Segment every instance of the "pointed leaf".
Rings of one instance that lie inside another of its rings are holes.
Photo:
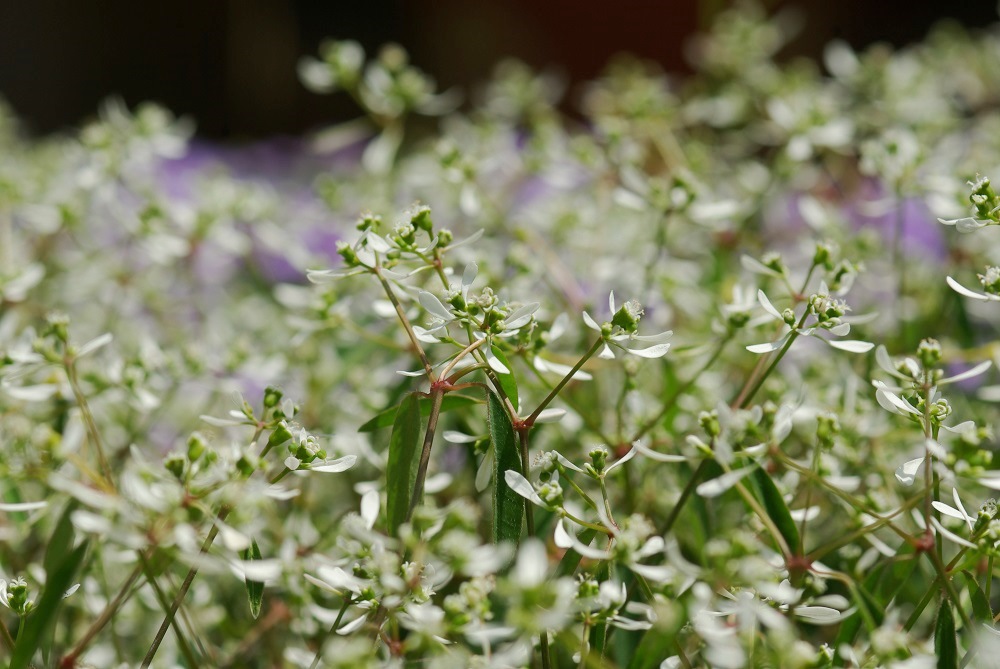
[[[415,483],[420,454],[421,438],[421,415],[417,393],[409,393],[398,408],[391,435],[386,473],[387,497],[386,511],[388,532],[392,535],[396,535],[407,514]]]
[[[494,355],[510,373],[503,373],[497,372],[496,376],[503,390],[507,397],[511,402],[515,410],[519,410],[518,397],[518,388],[516,380],[513,373],[513,369],[509,361],[501,350],[495,346],[490,347]]]
[[[935,636],[934,641],[935,651],[938,657],[937,669],[958,669],[958,652],[954,617],[949,600],[945,599],[942,603],[935,626]]]
[[[800,539],[798,529],[783,497],[771,478],[763,469],[759,468],[753,472],[750,479],[755,489],[757,496],[761,501],[768,515],[778,529],[791,551],[796,552],[799,548]]]
[[[972,604],[973,616],[975,620],[993,629],[993,614],[989,600],[980,586],[972,574],[967,571],[963,572],[966,577],[968,590]]]
[[[505,474],[509,470],[522,474],[519,449],[512,423],[499,397],[491,391],[487,391],[488,420],[490,436],[494,451],[493,500],[493,538],[495,543],[506,542],[516,542],[520,539],[522,520],[524,513],[524,499],[508,485]]]
[[[248,575],[245,580],[251,615],[256,620],[261,612],[262,605],[264,582],[251,580]],[[244,561],[260,561],[262,556],[255,538],[251,538],[251,546],[242,552],[241,556]]]
[[[394,421],[399,409],[398,405],[384,410],[358,428],[359,432],[365,433],[370,432],[393,425]],[[460,395],[449,394],[444,397],[440,411],[441,413],[481,403],[478,399]],[[426,417],[430,414],[431,402],[427,397],[418,397],[421,417]]]

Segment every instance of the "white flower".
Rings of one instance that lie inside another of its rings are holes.
[[[600,333],[605,343],[598,356],[603,359],[613,359],[615,356],[609,344],[637,356],[650,359],[665,356],[671,345],[664,342],[672,336],[672,331],[667,331],[654,335],[636,335],[637,325],[643,313],[641,306],[636,300],[628,300],[620,309],[616,309],[613,291],[609,296],[609,308],[613,319],[600,325],[584,310],[583,319],[587,327]],[[650,345],[644,348],[635,348],[627,346],[625,342],[637,342]]]

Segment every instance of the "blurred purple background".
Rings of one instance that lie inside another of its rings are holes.
[[[305,91],[296,80],[295,63],[303,54],[314,54],[323,37],[357,39],[370,51],[387,41],[397,41],[411,51],[414,62],[447,86],[480,82],[502,56],[516,56],[536,66],[553,66],[577,82],[592,77],[611,56],[625,50],[659,62],[669,71],[684,71],[683,46],[687,38],[728,3],[717,0],[616,0],[387,0],[307,2],[303,0],[176,0],[166,3],[113,0],[40,0],[0,2],[0,92],[36,134],[70,127],[93,115],[101,99],[117,93],[130,105],[149,99],[196,119],[201,136],[233,140],[292,134],[358,115],[344,96],[318,96]],[[900,45],[920,39],[937,19],[949,17],[971,26],[985,26],[996,21],[996,2],[989,0],[950,2],[802,0],[764,3],[770,10],[797,7],[805,25],[785,55],[817,55],[828,40],[839,36],[858,48],[881,40]]]

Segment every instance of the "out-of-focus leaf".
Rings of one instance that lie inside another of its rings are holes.
[[[262,606],[264,583],[260,581],[256,581],[246,578],[245,581],[251,614],[254,619],[258,619]],[[261,560],[262,556],[255,538],[251,537],[251,546],[242,552],[242,559],[248,561]]]

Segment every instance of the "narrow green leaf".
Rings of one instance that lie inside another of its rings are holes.
[[[937,669],[958,669],[958,652],[954,617],[949,600],[943,600],[935,627],[935,637],[934,641],[935,651],[938,656]]]
[[[494,371],[499,382],[504,392],[514,407],[515,411],[519,409],[518,400],[518,388],[516,380],[513,374],[513,367],[503,352],[496,346],[492,346],[492,351],[496,358],[512,373],[508,374],[501,374]]]
[[[976,621],[983,623],[992,628],[993,626],[993,614],[989,600],[973,575],[967,571],[962,571],[967,580],[967,586],[972,605],[973,617]]]
[[[496,394],[488,389],[487,396],[489,433],[494,450],[493,493],[493,537],[495,543],[506,541],[516,542],[520,539],[525,500],[508,486],[505,479],[505,472],[511,469],[523,474],[517,441],[511,421],[501,401]]]
[[[798,529],[780,492],[767,472],[758,467],[750,476],[752,483],[756,490],[757,496],[763,504],[768,515],[779,531],[793,553],[798,551],[800,539]]]
[[[58,570],[61,562],[72,550],[75,540],[75,529],[71,520],[71,515],[79,505],[76,499],[71,498],[64,508],[50,537],[43,561],[43,567],[46,574],[53,574]],[[50,651],[53,645],[55,628],[53,624],[47,629],[42,631],[43,636],[39,639],[39,644],[42,649],[44,662],[48,663]]]
[[[397,410],[390,440],[386,473],[387,483],[387,524],[390,535],[397,535],[399,526],[405,521],[414,488],[419,461],[421,441],[421,413],[417,393],[410,393],[404,399]]]
[[[262,606],[264,583],[246,578],[245,583],[247,591],[251,615],[255,620],[259,616]],[[242,558],[246,561],[262,560],[262,556],[255,538],[251,537],[251,546],[242,552]]]
[[[358,428],[358,431],[364,433],[373,432],[379,429],[392,426],[398,413],[399,405],[395,405],[382,411]],[[444,397],[440,411],[441,413],[481,403],[478,399],[460,395],[449,394]],[[427,417],[430,413],[431,403],[428,397],[419,397],[420,416]]]
[[[57,567],[46,573],[46,583],[39,600],[31,613],[27,618],[24,626],[16,641],[9,669],[27,669],[31,662],[43,639],[49,637],[56,623],[58,613],[63,603],[64,594],[73,583],[76,574],[84,559],[89,542],[84,541],[75,549],[67,553],[63,553]]]

